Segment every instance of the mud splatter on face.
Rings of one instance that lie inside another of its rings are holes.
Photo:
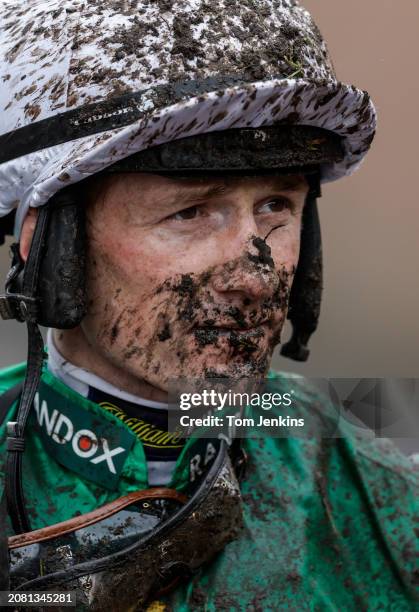
[[[266,373],[274,346],[278,341],[287,308],[293,272],[285,270],[275,270],[269,247],[261,238],[253,238],[252,243],[258,255],[246,250],[241,258],[230,261],[218,268],[213,268],[197,275],[183,275],[179,278],[169,279],[156,289],[155,293],[161,300],[160,307],[165,311],[163,331],[158,333],[159,340],[167,340],[168,348],[175,350],[180,362],[184,364],[198,376],[205,370],[233,376],[259,376]],[[214,275],[221,276],[234,285],[242,274],[250,274],[263,286],[267,295],[262,301],[239,300],[239,304],[234,306],[218,302],[211,286]],[[168,328],[181,330],[171,347],[165,333]],[[149,350],[154,346],[152,340]]]
[[[170,328],[168,323],[167,322],[164,326],[162,331],[158,334],[158,339],[161,341],[159,342],[163,342],[167,340],[171,337],[171,333]]]
[[[259,254],[256,256],[249,253],[248,256],[250,260],[260,264],[269,266],[270,268],[274,268],[274,262],[271,256],[271,250],[269,246],[263,238],[255,237],[252,242]]]
[[[178,376],[201,377],[205,375],[234,378],[263,376],[267,372],[274,347],[278,342],[286,313],[294,270],[275,269],[269,246],[261,238],[253,237],[242,256],[198,274],[180,274],[167,279],[156,287],[147,300],[152,305],[147,326],[139,326],[128,336],[123,352],[124,366],[128,367],[135,362],[136,369],[140,366],[145,378],[151,378],[155,372],[160,372],[160,384],[168,384],[161,380],[165,372]],[[125,308],[111,326],[104,324],[107,331],[101,339],[113,347],[121,329],[131,329],[134,317],[137,321],[137,313]],[[243,285],[245,276],[257,285],[260,295],[251,300],[245,292],[238,292],[237,287]],[[214,290],[214,284],[217,280],[226,288],[221,295]],[[120,297],[118,293],[115,298],[119,303]]]

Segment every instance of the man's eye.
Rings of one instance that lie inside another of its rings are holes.
[[[168,219],[172,220],[172,219],[177,221],[184,220],[190,220],[195,219],[198,215],[198,207],[196,206],[192,206],[187,208],[186,208],[168,217]]]
[[[265,213],[275,213],[282,212],[291,208],[290,201],[284,197],[279,198],[273,198],[267,202],[258,207],[258,212]]]

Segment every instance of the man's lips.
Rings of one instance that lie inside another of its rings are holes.
[[[263,326],[259,324],[259,326],[244,328],[221,327],[203,328],[197,328],[204,330],[210,330],[220,335],[234,334],[239,335],[257,335],[261,331]]]
[[[211,346],[226,352],[230,357],[247,355],[249,357],[254,353],[267,350],[265,345],[269,344],[269,335],[267,326],[264,324],[255,327],[241,328],[221,327],[219,326],[195,328],[193,332],[196,343],[203,349]]]
[[[195,325],[194,329],[205,330],[213,330],[223,332],[233,332],[249,331],[262,328],[273,322],[271,318],[266,318],[260,321],[244,324],[240,324],[229,321],[221,321],[217,322],[217,325],[209,325],[205,324],[199,325]]]
[[[240,326],[229,325],[223,326],[196,326],[193,331],[194,333],[201,334],[212,334],[219,337],[235,335],[239,337],[256,338],[262,337],[267,330],[268,322],[267,320],[257,325],[244,327]]]

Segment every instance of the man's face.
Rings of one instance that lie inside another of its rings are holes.
[[[254,377],[266,374],[274,347],[278,343],[286,314],[290,289],[298,260],[302,212],[308,188],[303,176],[192,180],[172,179],[148,174],[120,174],[106,180],[88,209],[88,314],[82,324],[82,330],[91,346],[98,355],[123,371],[160,389],[167,390],[168,379],[180,377]]]

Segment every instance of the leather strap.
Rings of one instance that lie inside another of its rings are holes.
[[[8,541],[7,538],[7,504],[4,490],[0,502],[0,590],[9,590],[10,583],[9,570]],[[23,385],[22,381],[11,388],[0,396],[0,425],[3,423],[12,405],[18,398],[21,392]]]
[[[19,547],[50,540],[56,537],[59,537],[94,524],[111,516],[123,509],[135,503],[158,499],[166,499],[178,501],[183,504],[187,502],[187,496],[173,489],[161,487],[137,491],[115,500],[95,510],[85,514],[77,516],[62,522],[26,533],[8,537],[8,545],[9,549],[14,549]]]
[[[43,346],[43,340],[37,322],[37,308],[24,308],[22,314],[26,320],[28,335],[28,354],[26,374],[19,406],[15,422],[9,422],[7,427],[8,435],[5,482],[5,487],[8,511],[15,533],[21,533],[31,531],[30,525],[25,506],[22,483],[22,457],[24,449],[24,434],[28,417],[41,376],[44,355]],[[22,293],[29,298],[36,298],[37,291],[39,270],[49,216],[49,207],[45,206],[40,209],[28,258],[24,269],[23,288]]]

